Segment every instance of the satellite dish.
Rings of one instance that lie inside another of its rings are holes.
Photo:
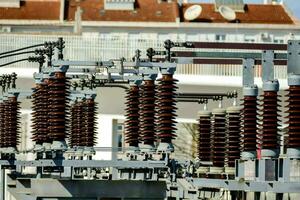
[[[185,20],[191,21],[196,19],[199,15],[200,17],[200,15],[202,11],[202,7],[199,5],[194,5],[192,6],[191,6],[185,11],[184,16]]]
[[[234,10],[227,6],[222,5],[222,6],[219,7],[219,11],[223,18],[227,19],[228,21],[232,21],[236,19],[236,14]]]

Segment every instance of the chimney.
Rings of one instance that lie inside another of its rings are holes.
[[[104,6],[105,10],[134,10],[135,0],[105,0],[104,2]]]
[[[0,7],[7,8],[20,8],[20,1],[22,0],[0,0]]]
[[[168,2],[168,3],[172,3],[172,0],[157,0],[157,3]]]
[[[60,0],[60,22],[63,22],[64,21],[65,9],[65,0]]]
[[[274,0],[264,0],[264,4],[278,4],[279,2],[280,1]]]

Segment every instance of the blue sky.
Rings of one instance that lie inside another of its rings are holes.
[[[288,7],[293,13],[294,15],[298,17],[299,20],[300,18],[300,1],[298,0],[284,0],[285,3]],[[263,3],[263,0],[244,0],[245,3]],[[199,2],[213,2],[213,0],[192,0],[190,1]]]

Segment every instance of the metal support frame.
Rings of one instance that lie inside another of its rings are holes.
[[[20,179],[17,179],[15,185],[8,186],[8,191],[18,200],[34,200],[42,198],[49,199],[63,199],[67,198],[84,199],[90,200],[91,199],[96,200],[100,198],[114,198],[129,199],[162,200],[166,198],[166,193],[167,187],[165,181],[132,181],[120,180],[116,181],[100,180],[81,180],[51,179],[46,178],[44,179],[39,179],[24,178]]]
[[[227,190],[234,191],[238,191],[259,192],[264,192],[285,193],[299,193],[300,187],[300,182],[288,182],[270,181],[266,182],[260,181],[243,181],[241,182],[234,180],[212,179],[200,178],[194,178],[190,180],[193,184],[193,186],[200,188],[223,188]]]
[[[166,198],[166,190],[173,191],[173,188],[179,188],[175,194],[182,198],[196,199],[198,195],[198,190],[209,188],[232,191],[232,195],[238,191],[255,192],[254,196],[259,197],[261,192],[271,192],[278,193],[279,197],[282,193],[300,193],[300,159],[294,158],[256,160],[253,152],[243,152],[247,160],[236,160],[236,178],[231,180],[226,179],[191,178],[187,177],[177,179],[171,176],[162,178],[160,171],[174,173],[174,168],[169,165],[176,163],[167,158],[161,161],[142,161],[136,160],[132,161],[116,160],[109,161],[89,160],[49,160],[45,159],[30,161],[12,160],[0,160],[1,179],[0,188],[1,193],[0,200],[4,200],[4,194],[5,186],[18,199],[26,200],[39,198],[81,198],[88,197],[96,199],[100,197],[117,198],[162,199]],[[51,62],[55,69],[61,69],[61,66],[78,66],[83,67],[78,69],[72,68],[68,71],[69,75],[89,77],[93,75],[100,80],[111,81],[126,81],[132,84],[139,84],[144,79],[156,77],[159,71],[163,74],[174,74],[178,63],[217,64],[243,64],[243,77],[244,95],[257,96],[258,90],[254,82],[254,65],[263,64],[263,79],[265,83],[274,79],[273,65],[284,65],[288,62],[289,85],[300,84],[299,53],[300,41],[290,41],[288,46],[284,45],[254,44],[239,44],[229,43],[225,44],[211,43],[173,43],[169,41],[165,44],[168,52],[159,54],[168,56],[168,62],[149,62],[140,60],[140,52],[137,50],[134,62],[128,62],[122,59],[105,61],[64,61],[61,48],[59,60]],[[74,172],[78,169],[97,168],[101,169],[112,168],[119,173],[119,177],[114,175],[113,180],[85,180],[75,177]],[[195,52],[179,51],[171,52],[171,48],[180,46],[191,48],[246,49],[263,50],[263,53],[217,52]],[[32,179],[32,175],[25,175],[22,170],[29,167],[34,168],[61,167],[66,171],[59,174],[55,172],[47,175],[52,178],[37,177]],[[6,177],[5,168],[17,168]],[[272,48],[285,52],[288,47],[288,54],[273,52]],[[105,69],[108,74],[99,74],[100,69]],[[31,96],[30,92],[26,92],[24,96]],[[264,88],[269,87],[268,83]]]
[[[20,167],[53,167],[57,166],[72,167],[83,167],[100,168],[111,167],[120,169],[125,168],[129,168],[133,169],[138,168],[166,168],[166,162],[164,161],[118,161],[111,160],[107,161],[103,160],[51,160],[43,159],[45,160],[24,161],[16,160],[14,163],[15,166]],[[1,160],[0,163],[1,165],[13,164],[8,161]]]

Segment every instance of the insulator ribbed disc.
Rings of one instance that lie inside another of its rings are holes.
[[[241,117],[241,110],[236,107],[232,107],[227,109],[227,126],[226,131],[227,137],[226,154],[226,158],[227,164],[230,168],[235,166],[235,160],[240,159],[240,148],[241,138],[240,134],[241,130],[241,123],[240,125]]]
[[[256,151],[257,125],[257,110],[258,112],[257,103],[257,97],[255,96],[244,96],[243,102],[242,117],[241,126],[242,124],[242,133],[241,150],[245,152],[251,152]]]
[[[20,110],[20,103],[18,102],[16,97],[9,97],[8,100],[4,100],[4,133],[2,138],[1,138],[3,142],[2,145],[3,148],[10,147],[16,148],[19,141],[18,142],[19,138],[20,120],[19,122],[20,116],[19,118]]]
[[[278,111],[280,111],[278,108],[280,107],[278,103],[278,96],[276,91],[265,91],[262,96],[260,110],[260,114],[261,122],[259,126],[259,133],[257,138],[258,148],[263,149],[278,149],[279,147],[279,141],[278,128],[280,120],[279,118]]]
[[[159,81],[158,92],[157,90],[158,95],[157,104],[157,123],[156,121],[157,127],[157,135],[161,142],[166,143],[171,143],[175,136],[176,127],[175,126],[175,117],[177,116],[175,113],[177,108],[176,107],[175,93],[177,88],[176,85],[177,80],[173,78],[173,75],[169,74],[165,75],[163,75],[161,79],[157,80]]]
[[[144,144],[153,145],[154,145],[155,141],[156,141],[155,128],[155,99],[155,95],[156,93],[155,88],[155,84],[153,80],[146,80],[142,86],[141,87],[140,96],[141,94],[140,101],[141,106],[140,109],[140,114],[141,140],[142,140]]]
[[[226,115],[225,111],[222,113],[213,113],[211,124],[211,140],[212,158],[213,166],[218,167],[224,167],[225,165],[226,142]]]
[[[68,98],[69,94],[69,86],[68,81],[66,78],[65,73],[61,72],[56,72],[54,76],[49,79],[48,90],[49,97],[48,100],[49,103],[48,108],[49,112],[48,117],[49,115],[48,122],[49,136],[52,140],[57,141],[64,141],[67,136],[68,125],[68,121],[67,119],[69,114],[68,111],[68,105],[67,107],[69,100]]]
[[[97,108],[94,99],[88,99],[84,101],[83,118],[83,123],[84,125],[82,130],[83,136],[83,142],[81,146],[92,147],[96,144],[96,122],[97,118],[96,117],[96,112]]]
[[[139,108],[140,104],[139,99],[140,95],[139,94],[139,87],[134,85],[132,85],[127,92],[126,101],[126,112],[125,117],[126,115],[125,126],[125,141],[130,145],[128,146],[138,147],[139,142],[140,130],[139,128],[140,124],[140,119]]]
[[[48,88],[46,79],[43,83],[37,84],[35,88],[33,89],[33,93],[32,98],[33,96],[32,105],[33,103],[32,110],[33,110],[32,115],[32,124],[33,134],[32,138],[35,143],[38,144],[43,144],[44,142],[48,142],[50,143],[51,141],[48,135]]]
[[[199,116],[198,133],[199,133],[198,142],[198,158],[202,161],[211,161],[211,150],[210,146],[211,134],[211,114],[209,114],[205,116]]]
[[[287,110],[288,116],[288,122],[289,126],[288,129],[289,131],[288,136],[288,140],[287,144],[288,148],[300,148],[300,86],[290,86],[288,96],[288,112]]]

